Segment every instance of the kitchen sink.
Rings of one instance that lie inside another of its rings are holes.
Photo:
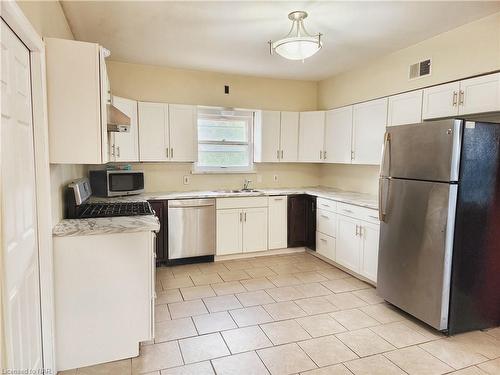
[[[230,189],[228,190],[218,190],[215,192],[222,193],[231,193],[235,194],[242,193],[256,193],[260,192],[260,190],[254,189]]]

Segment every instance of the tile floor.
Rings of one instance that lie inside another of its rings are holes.
[[[270,256],[213,263],[157,268],[156,336],[154,342],[142,345],[140,357],[64,372],[60,374],[154,375],[187,374],[256,375],[260,374],[355,375],[387,375],[396,374],[427,375],[450,374],[473,375],[500,374],[500,327],[484,331],[477,331],[451,337],[444,337],[386,303],[377,296],[374,288],[307,253],[297,253],[289,255]]]

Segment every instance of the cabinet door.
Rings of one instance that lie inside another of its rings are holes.
[[[243,213],[241,209],[225,209],[216,211],[216,255],[222,255],[238,253],[242,252],[242,229],[243,221],[242,223]]]
[[[459,111],[460,115],[498,111],[500,110],[500,73],[493,74],[469,79],[460,82]]]
[[[105,52],[104,48],[100,47],[99,50],[99,57],[100,77],[99,81],[100,85],[101,119],[100,129],[101,131],[101,155],[103,164],[109,162],[108,143],[107,120],[107,105],[111,103],[111,93],[110,84],[105,61]]]
[[[248,252],[263,251],[268,249],[268,207],[260,207],[258,208],[248,208],[243,211],[243,252]]]
[[[394,126],[408,124],[420,123],[422,120],[422,100],[423,90],[419,90],[392,96],[388,97],[388,113],[387,126]]]
[[[361,223],[359,231],[362,244],[362,250],[360,274],[372,281],[376,283],[377,281],[378,256],[379,240],[379,225],[368,223]]]
[[[278,162],[280,158],[280,122],[281,115],[279,111],[259,111],[256,115],[256,121],[254,129],[254,160],[257,162]]]
[[[287,247],[287,196],[269,196],[268,220],[269,224],[268,231],[268,245],[269,249],[281,249]]]
[[[288,196],[287,229],[287,247],[296,247],[305,246],[308,236],[307,219],[309,215],[308,213],[307,200],[305,195],[292,195]]]
[[[111,154],[114,161],[121,162],[135,162],[139,161],[138,129],[137,122],[137,101],[132,100],[115,96],[113,98],[113,105],[131,118],[130,132],[113,132],[113,143],[111,146],[112,152]]]
[[[348,106],[332,110],[326,112],[325,133],[325,156],[324,160],[328,163],[344,163],[351,164],[352,131],[352,120],[353,106]]]
[[[167,223],[168,215],[165,213],[168,208],[166,202],[168,201],[156,200],[149,201],[149,202],[160,222],[160,229],[156,236],[156,246],[157,262],[162,262],[168,260],[168,251],[167,247],[168,245],[168,241],[166,241],[166,235],[168,226]]]
[[[322,159],[324,144],[324,135],[325,111],[314,111],[312,112],[300,112],[299,131],[299,161],[304,162],[323,162],[323,157]]]
[[[304,195],[306,203],[306,239],[305,246],[312,250],[316,250],[316,238],[317,220],[317,216],[316,212],[317,208],[317,196]]]
[[[375,165],[380,164],[381,153],[383,141],[387,120],[387,98],[380,99],[354,105],[353,110],[353,158],[352,162],[355,164],[368,164]]]
[[[174,105],[170,104],[168,109],[169,117],[170,161],[187,162],[192,162],[197,161],[197,111],[196,106],[190,105]]]
[[[281,148],[280,155],[280,160],[283,162],[298,162],[298,151],[299,129],[299,112],[281,112],[281,131],[280,144]]]
[[[317,231],[329,236],[334,237],[336,236],[337,224],[337,216],[335,213],[320,209],[317,209]]]
[[[163,103],[139,102],[138,107],[139,139],[139,153],[140,161],[164,161],[168,160],[168,136],[167,115],[168,109],[167,105]]]
[[[317,243],[316,249],[317,253],[331,260],[335,261],[335,257],[336,247],[335,238],[316,231],[316,245]]]
[[[361,243],[358,235],[359,231],[359,221],[355,219],[342,215],[338,215],[338,224],[336,242],[336,257],[335,261],[341,265],[355,272],[360,272],[360,257]]]
[[[424,120],[436,118],[452,117],[458,114],[458,106],[459,82],[454,82],[423,89],[423,102],[422,117]]]

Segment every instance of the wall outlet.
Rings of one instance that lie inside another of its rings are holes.
[[[184,175],[183,178],[183,183],[184,185],[188,185],[190,182],[190,176],[188,175]]]
[[[278,182],[278,175],[274,174],[276,175],[273,175],[273,180],[274,182]]]

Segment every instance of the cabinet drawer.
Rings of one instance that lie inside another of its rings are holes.
[[[268,197],[236,197],[234,198],[220,198],[216,199],[216,208],[219,209],[244,208],[261,207],[268,207]]]
[[[332,200],[317,197],[317,208],[323,210],[329,211],[332,212],[336,212],[337,208],[337,202]]]
[[[377,210],[372,209],[353,205],[342,203],[339,202],[337,206],[337,212],[343,215],[353,217],[362,220],[378,224],[379,223],[378,214]]]
[[[336,243],[336,239],[332,237],[316,231],[316,249],[317,253],[331,260],[335,260]]]
[[[317,231],[332,237],[336,237],[337,216],[335,213],[327,211],[322,209],[317,209]]]
[[[287,196],[269,196],[268,198],[268,202],[269,206],[273,206],[286,205],[287,203]]]

